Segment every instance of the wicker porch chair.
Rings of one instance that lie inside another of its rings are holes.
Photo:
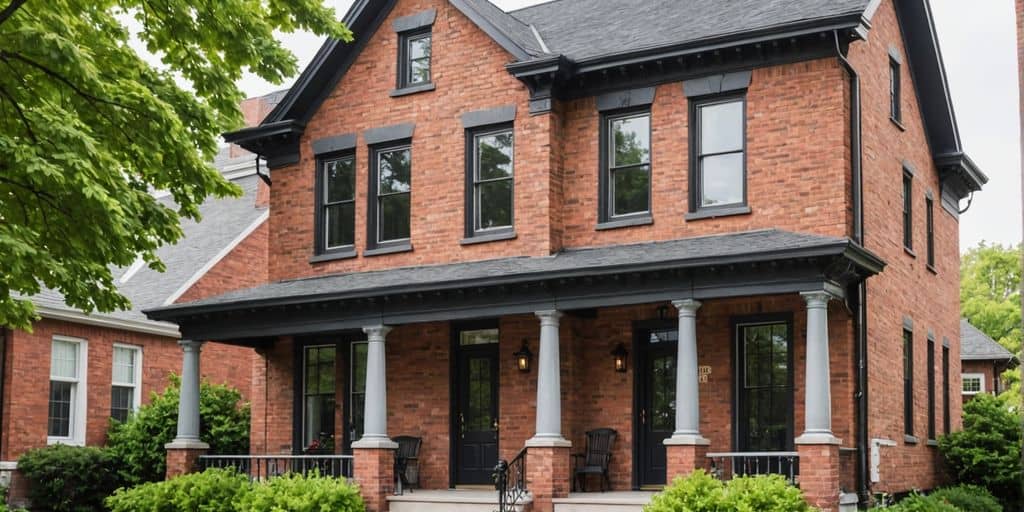
[[[586,432],[586,452],[581,454],[573,454],[574,470],[574,487],[586,493],[586,479],[588,475],[600,475],[601,492],[611,488],[609,469],[612,452],[617,433],[614,429],[606,428],[600,428]]]

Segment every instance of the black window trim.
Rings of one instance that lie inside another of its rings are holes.
[[[935,367],[935,336],[929,331],[927,338],[927,368],[926,379],[928,388],[927,393],[927,404],[928,420],[927,433],[929,442],[936,440],[936,419],[935,386],[936,382]]]
[[[461,244],[466,245],[494,241],[506,240],[515,238],[515,180],[516,176],[515,167],[515,131],[513,122],[502,122],[493,124],[474,126],[465,129],[465,222],[465,238]],[[497,134],[511,131],[513,138],[513,151],[512,176],[508,178],[502,178],[484,181],[490,182],[508,179],[512,181],[511,225],[492,228],[478,228],[479,202],[477,192],[477,185],[482,182],[477,182],[477,168],[478,164],[477,141],[478,137]]]
[[[397,53],[398,57],[396,80],[396,88],[390,95],[394,97],[419,92],[434,90],[435,86],[433,80],[433,48],[432,25],[404,31],[398,33],[399,44]],[[427,57],[430,77],[426,82],[411,82],[411,60],[409,54],[409,46],[412,41],[430,36],[431,55]]]
[[[748,107],[746,88],[738,92],[734,92],[690,98],[688,115],[689,123],[689,212],[686,217],[687,220],[693,220],[751,213],[748,197]],[[704,154],[700,154],[700,120],[698,112],[704,106],[734,102],[742,102],[742,116],[741,121],[743,146],[741,151],[743,155],[742,170],[742,202],[721,205],[707,206],[700,206],[700,192],[702,185],[702,169],[699,163],[703,157],[734,153],[738,151]]]
[[[903,239],[903,246],[906,252],[911,255],[916,256],[913,247],[913,184],[914,172],[904,164],[903,168],[901,185],[902,203]]]
[[[913,397],[914,385],[914,351],[913,328],[906,325],[904,325],[902,332],[903,356],[903,384],[904,426],[905,442],[910,443],[916,443],[917,439],[914,435],[914,401]]]
[[[610,229],[649,224],[653,223],[653,121],[650,104],[612,110],[600,111],[599,147],[598,214],[598,230]],[[628,166],[622,168],[634,168],[646,166],[648,171],[647,210],[619,215],[613,214],[614,202],[614,188],[612,179],[610,138],[612,134],[610,127],[615,120],[639,117],[648,117],[649,160],[648,164]]]
[[[950,384],[950,348],[948,338],[943,338],[942,355],[943,387],[943,429],[945,434],[949,434],[951,430]]]
[[[412,138],[406,138],[387,141],[371,146],[369,152],[369,170],[366,225],[367,229],[366,249],[363,254],[367,256],[371,256],[408,251],[412,250],[411,238],[412,232]],[[407,238],[383,241],[379,240],[379,182],[379,173],[378,162],[380,153],[408,149],[410,153],[410,191],[408,192],[410,200],[410,213],[409,224],[410,236]]]
[[[315,251],[310,263],[357,257],[354,238],[353,243],[335,247],[327,247],[326,224],[326,208],[331,205],[326,203],[326,188],[327,184],[325,179],[326,165],[330,162],[347,159],[352,159],[354,173],[357,172],[356,159],[356,152],[354,148],[327,153],[317,154],[316,160],[314,226],[315,230],[314,239]],[[353,199],[346,201],[341,201],[330,204],[339,204],[350,201],[357,209],[355,189],[353,186]],[[355,231],[355,214],[353,220],[353,234]]]
[[[889,100],[889,118],[894,123],[902,130],[904,127],[902,123],[902,63],[898,53],[894,48],[890,48],[889,53],[889,88],[888,92]]]
[[[934,200],[933,196],[930,191],[926,195],[925,199],[926,231],[926,265],[929,270],[936,274],[935,259],[935,229]]]

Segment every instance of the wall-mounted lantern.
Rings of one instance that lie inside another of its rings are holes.
[[[627,372],[627,363],[628,353],[622,344],[620,342],[611,353],[614,361],[614,368],[616,372]]]
[[[516,361],[516,366],[519,371],[525,373],[530,371],[532,356],[533,355],[528,346],[527,340],[524,337],[521,349],[513,354]]]

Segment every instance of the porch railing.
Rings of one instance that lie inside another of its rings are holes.
[[[495,487],[498,493],[498,512],[515,512],[524,499],[527,493],[526,472],[527,451],[524,447],[511,462],[500,459],[494,470]]]
[[[799,481],[799,458],[797,452],[792,452],[770,451],[772,452],[726,452],[708,453],[707,457],[710,462],[710,473],[720,480],[729,480],[738,476],[769,474],[779,474],[783,476],[793,485],[797,485]]]
[[[321,475],[342,478],[352,478],[354,465],[352,455],[204,455],[199,457],[199,467],[203,470],[210,468],[229,468],[247,476],[252,480],[264,480],[288,474],[297,474],[308,475],[315,472]]]

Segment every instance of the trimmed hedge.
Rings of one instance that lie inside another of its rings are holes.
[[[813,509],[804,500],[802,491],[792,486],[781,475],[765,475],[737,477],[724,484],[701,469],[686,477],[679,477],[663,492],[655,496],[650,504],[644,507],[644,512],[727,512],[736,511],[779,512],[807,512]]]
[[[958,485],[937,490],[929,495],[934,499],[947,503],[956,507],[965,512],[1002,512],[1003,508],[991,493],[985,489],[974,485]]]
[[[123,484],[117,472],[117,458],[106,449],[91,447],[78,447],[57,444],[43,448],[29,450],[18,459],[18,469],[29,483],[29,497],[34,509],[56,512],[85,512],[104,511],[103,500]]]

